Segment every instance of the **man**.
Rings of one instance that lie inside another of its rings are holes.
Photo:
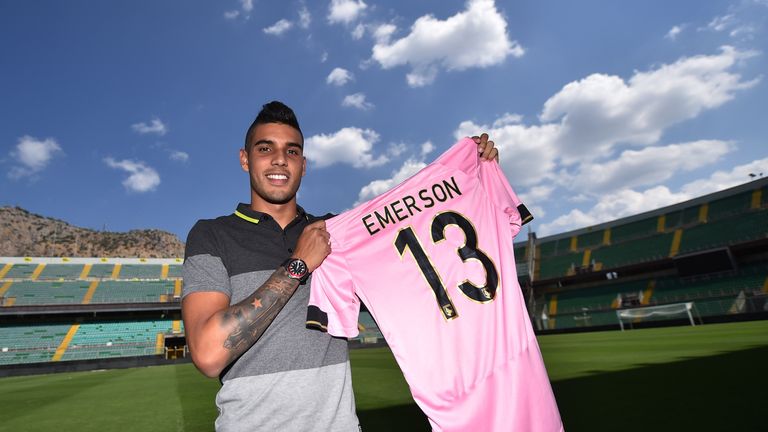
[[[219,377],[223,385],[215,398],[219,413],[215,428],[220,431],[262,430],[267,431],[358,431],[346,341],[305,327],[309,292],[308,275],[317,268],[330,252],[330,240],[323,220],[306,213],[296,202],[296,194],[306,169],[306,160],[303,154],[303,135],[293,111],[281,102],[274,101],[265,105],[248,130],[240,157],[241,168],[250,175],[250,205],[240,204],[233,215],[198,221],[188,235],[183,269],[184,285],[182,311],[187,339],[194,364],[207,377]],[[497,159],[497,151],[487,135],[474,138],[484,160]]]

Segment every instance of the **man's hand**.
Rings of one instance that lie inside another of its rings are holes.
[[[331,252],[330,239],[330,235],[326,229],[325,220],[321,220],[306,226],[298,240],[295,251],[291,257],[302,259],[306,264],[310,273],[314,271]]]
[[[478,152],[482,160],[494,160],[498,163],[498,151],[495,146],[494,142],[489,140],[489,137],[487,133],[483,133],[479,136],[473,136],[472,138],[478,146]]]

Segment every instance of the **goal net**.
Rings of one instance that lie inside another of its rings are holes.
[[[622,331],[623,331],[626,323],[633,324],[644,320],[653,319],[671,319],[677,317],[687,317],[691,325],[695,326],[694,314],[698,316],[694,302],[687,302],[683,303],[678,303],[663,305],[642,307],[627,309],[620,309],[616,310],[616,314]],[[699,321],[701,324],[701,319],[699,316]]]

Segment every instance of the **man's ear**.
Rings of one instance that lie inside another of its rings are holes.
[[[303,157],[303,164],[302,173],[302,177],[305,176],[306,172],[307,161],[306,157]]]
[[[239,152],[239,154],[240,164],[243,171],[248,172],[249,170],[248,154],[246,150],[247,149],[241,148]]]

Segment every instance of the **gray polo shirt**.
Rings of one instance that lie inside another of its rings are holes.
[[[215,400],[220,413],[216,421],[216,431],[359,431],[359,424],[356,415],[346,340],[332,337],[325,333],[305,328],[310,283],[300,286],[259,340],[247,351],[224,370],[220,377],[223,385]],[[306,213],[300,208],[296,219],[283,229],[269,215],[251,210],[248,205],[240,203],[234,214],[211,220],[199,220],[188,234],[183,271],[183,296],[199,291],[219,291],[230,297],[230,304],[240,302],[265,282],[278,266],[292,254],[299,236],[306,225],[319,219]]]

